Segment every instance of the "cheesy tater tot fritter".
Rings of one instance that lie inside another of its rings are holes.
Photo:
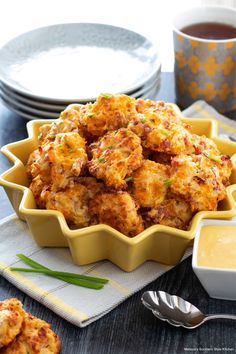
[[[139,168],[142,163],[143,158],[142,153],[142,149],[139,137],[127,129],[122,128],[117,131],[108,133],[95,143],[90,145],[92,155],[92,159],[89,163],[89,170],[92,175],[104,181],[108,187],[111,187],[115,189],[124,189],[127,185],[125,179],[132,174],[132,172]]]
[[[168,188],[169,174],[169,167],[149,160],[144,160],[142,166],[133,173],[133,187],[132,191],[135,198],[141,207],[149,208],[154,208],[158,206],[165,199]]]
[[[226,194],[225,188],[223,184],[219,165],[204,155],[181,155],[173,158],[171,162],[171,183],[170,187],[172,192],[181,195],[190,203],[192,211],[211,210],[216,210],[219,201],[225,198]]]
[[[47,194],[45,205],[47,209],[56,210],[61,211],[68,223],[80,227],[89,226],[90,218],[88,210],[88,195],[86,187],[80,184],[77,184],[72,187],[67,188],[62,191],[52,191]]]
[[[15,298],[10,298],[12,299],[7,299],[3,301],[0,301],[0,348],[1,348],[7,345],[14,340],[14,339],[19,333],[21,329],[25,315],[21,302]]]
[[[56,137],[57,134],[62,133],[64,133],[73,132],[82,134],[78,126],[72,121],[66,119],[62,120],[63,119],[58,119],[57,121],[52,123],[53,124],[46,124],[40,127],[38,140],[39,138],[39,144],[42,145],[48,142],[54,141]]]
[[[45,321],[35,317],[28,313],[26,313],[25,316],[20,334],[6,347],[0,350],[0,354],[58,354],[60,351],[60,340],[58,336],[53,332],[50,325]]]
[[[188,229],[189,223],[193,215],[189,204],[181,197],[172,195],[162,202],[157,208],[153,208],[149,211],[146,214],[148,225],[159,224],[168,226],[184,230]]]
[[[191,135],[185,127],[172,121],[164,120],[157,113],[148,111],[144,113],[139,115],[138,115],[133,119],[129,122],[128,128],[140,137],[142,142],[143,146],[154,151],[162,152],[167,153],[173,155],[184,153],[192,146],[191,141]]]
[[[57,189],[64,188],[69,185],[71,179],[80,175],[87,162],[87,155],[85,149],[85,141],[79,134],[75,133],[65,133],[61,134],[57,134],[55,141],[51,143],[48,152],[49,159],[51,163],[51,177],[54,185]]]
[[[99,223],[104,223],[112,227],[128,236],[132,237],[138,234],[144,230],[143,222],[142,217],[138,214],[136,205],[133,199],[129,193],[120,191],[115,193],[106,193],[98,194],[95,199],[91,200],[89,209],[91,214],[97,217]]]
[[[94,223],[94,220],[89,213],[88,206],[89,201],[104,190],[104,186],[102,182],[97,182],[95,178],[91,177],[80,177],[77,182],[77,183],[72,186],[60,191],[48,190],[44,190],[41,192],[40,199],[44,204],[47,209],[58,210],[62,213],[69,224],[74,227],[84,227]]]
[[[104,136],[107,132],[116,130],[123,127],[127,127],[130,119],[136,114],[135,103],[135,99],[131,97],[124,95],[104,95],[99,96],[94,104],[88,104],[86,113],[83,120],[84,129],[90,134],[96,137]]]
[[[155,112],[159,117],[162,121],[166,121],[167,122],[171,121],[182,125],[181,117],[176,112],[171,105],[168,104],[163,101],[154,101],[149,99],[145,100],[140,98],[141,99],[137,99],[136,104],[136,108],[138,113],[153,112]]]
[[[65,188],[75,181],[73,180],[80,175],[87,162],[86,145],[85,141],[78,133],[70,132],[68,133],[61,133],[57,134],[55,140],[47,143],[41,146],[31,154],[27,164],[27,171],[33,178],[40,176],[41,180],[48,184],[52,184],[55,190]]]

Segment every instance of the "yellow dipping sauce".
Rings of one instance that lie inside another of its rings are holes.
[[[202,228],[199,240],[197,259],[197,265],[202,266],[216,268],[231,268],[236,269],[236,226],[216,225],[207,225]]]

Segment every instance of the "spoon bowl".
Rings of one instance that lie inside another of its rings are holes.
[[[172,325],[176,327],[183,327],[187,329],[192,329],[197,327],[209,320],[220,318],[223,319],[227,319],[236,320],[236,315],[231,315],[225,314],[209,315],[203,314],[198,308],[189,302],[180,297],[175,295],[171,295],[163,291],[148,291],[142,294],[141,300],[144,306],[151,310],[154,315],[161,320],[165,321]]]

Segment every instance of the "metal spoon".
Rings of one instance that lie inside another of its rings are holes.
[[[192,329],[197,327],[209,320],[218,319],[227,319],[236,320],[236,315],[222,314],[211,315],[206,315],[202,313],[199,309],[189,302],[175,295],[171,295],[163,291],[148,291],[143,294],[141,300],[144,306],[151,310],[156,317],[164,321],[166,321],[170,324],[177,327],[181,326],[188,329]]]

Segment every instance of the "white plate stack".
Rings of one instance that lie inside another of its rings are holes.
[[[57,118],[62,110],[71,103],[85,103],[94,101],[100,93],[120,93],[127,94],[136,98],[153,98],[157,94],[160,84],[161,63],[156,49],[150,41],[139,34],[123,28],[100,24],[86,23],[72,23],[70,24],[60,24],[37,29],[19,36],[3,46],[0,51],[0,95],[3,102],[7,107],[19,115],[28,119]]]

